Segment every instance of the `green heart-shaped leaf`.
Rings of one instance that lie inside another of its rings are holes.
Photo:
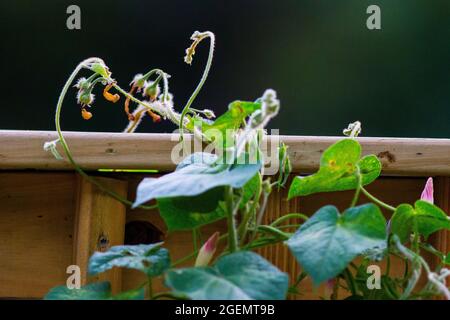
[[[370,155],[360,158],[361,154],[361,145],[354,139],[343,139],[330,146],[323,154],[320,161],[320,167],[318,172],[312,175],[305,177],[295,177],[290,188],[288,198],[290,199],[294,197],[307,195],[320,192],[324,192],[341,191],[354,189],[358,186],[357,171],[358,167],[361,177],[362,185],[366,185],[374,181],[381,174],[381,164],[376,156]]]
[[[185,296],[195,300],[238,300],[261,299],[284,299],[288,289],[288,276],[256,253],[248,251],[242,251],[221,257],[213,267],[191,268],[169,270],[166,274],[166,285],[173,290],[176,294]]]
[[[318,284],[334,277],[344,270],[348,263],[352,261],[356,256],[376,247],[383,249],[386,245],[386,222],[379,208],[372,203],[348,209],[341,215],[335,206],[325,206],[320,209],[307,221],[297,231],[286,243],[298,261],[312,278],[314,283]]]
[[[113,296],[111,293],[111,286],[109,282],[98,282],[85,285],[79,289],[70,289],[65,286],[59,286],[51,289],[44,299],[49,300],[143,300],[145,296],[145,292],[144,288],[123,292],[117,295]]]
[[[161,248],[162,243],[143,245],[145,244],[136,245],[124,245],[111,247],[107,252],[95,252],[91,257],[89,261],[88,270],[89,274],[94,275],[104,272],[115,267],[134,269],[144,272],[148,276],[154,277],[162,274],[167,269],[170,267],[170,260],[168,250],[164,248]]]
[[[234,188],[240,188],[256,174],[261,167],[261,163],[250,164],[216,165],[217,156],[205,153],[196,153],[189,156],[178,165],[176,171],[158,178],[145,178],[139,185],[137,189],[137,197],[132,207],[138,206],[153,199],[162,198],[171,198],[185,196],[198,196],[209,190],[222,186],[230,186]]]
[[[439,230],[446,229],[450,229],[450,221],[446,214],[438,207],[426,201],[419,200],[415,202],[415,208],[408,204],[402,204],[397,207],[391,220],[391,232],[399,237],[402,242],[408,241],[410,234],[416,231],[420,234],[426,237]]]

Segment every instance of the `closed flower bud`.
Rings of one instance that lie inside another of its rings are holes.
[[[81,91],[85,91],[89,89],[90,83],[85,77],[80,77],[77,82],[74,87],[75,87]]]
[[[146,81],[142,74],[136,74],[130,84],[130,86],[135,87],[139,89],[143,88],[145,84]]]
[[[434,193],[433,180],[430,176],[428,179],[424,188],[421,195],[421,200],[426,201],[430,203],[434,204]]]
[[[82,106],[91,105],[94,101],[95,98],[94,94],[93,94],[88,91],[79,91],[77,97],[78,103],[82,105]]]
[[[217,248],[218,240],[219,236],[219,232],[215,232],[204,244],[199,251],[195,264],[196,267],[205,266],[209,264],[212,259]]]
[[[147,96],[149,97],[151,101],[155,101],[160,93],[160,88],[158,84],[158,83],[150,81],[146,82],[144,87],[143,94],[144,97]]]

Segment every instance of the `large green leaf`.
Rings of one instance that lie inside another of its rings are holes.
[[[96,283],[92,283],[82,287],[79,289],[70,289],[65,286],[59,286],[51,289],[44,299],[49,300],[143,300],[144,298],[145,292],[144,288],[123,292],[117,295],[113,296],[111,293],[111,286],[109,282],[98,282]]]
[[[158,206],[160,214],[168,228],[168,232],[184,230],[191,230],[198,227],[209,224],[226,217],[225,203],[223,202],[225,187],[217,187],[197,196],[189,197],[163,198],[157,199]],[[258,172],[254,177],[247,182],[242,188],[242,194],[241,207],[250,200],[260,185],[260,175]]]
[[[450,221],[445,212],[436,206],[426,201],[419,200],[415,202],[415,207],[408,204],[402,204],[397,207],[391,220],[391,232],[399,237],[402,242],[406,242],[412,232],[416,231],[421,235],[426,237],[435,232],[442,229],[450,229]]]
[[[213,300],[217,299],[232,300],[266,299],[284,299],[286,295],[288,287],[288,276],[256,253],[248,251],[242,251],[221,257],[213,267],[191,268],[169,270],[166,274],[166,285],[170,288],[177,294],[182,295],[195,300]]]
[[[138,206],[153,199],[162,198],[171,198],[185,196],[196,196],[214,188],[222,186],[230,186],[234,188],[240,188],[256,174],[261,167],[261,163],[249,164],[240,164],[236,163],[231,165],[215,164],[217,160],[217,156],[206,153],[196,153],[189,156],[178,165],[176,171],[158,178],[145,178],[139,185],[137,189],[137,197],[132,207]]]
[[[374,181],[379,175],[381,171],[381,164],[376,156],[370,155],[360,158],[361,154],[361,145],[354,139],[343,139],[330,146],[323,154],[320,161],[320,167],[318,172],[312,175],[305,177],[295,177],[290,188],[288,197],[290,199],[297,196],[303,196],[319,192],[341,191],[354,189],[358,186],[357,173],[358,168],[361,175],[362,185],[366,185]]]
[[[286,243],[298,261],[312,278],[314,283],[318,284],[334,277],[344,270],[348,263],[353,260],[356,256],[376,247],[382,248],[386,247],[386,222],[379,208],[372,203],[348,209],[341,215],[335,206],[325,206],[320,209],[307,221],[299,229]]]
[[[160,275],[167,269],[170,267],[170,260],[168,250],[164,248],[161,248],[162,243],[143,245],[145,244],[136,245],[124,245],[111,247],[107,252],[95,252],[91,257],[89,261],[88,270],[89,274],[93,275],[104,272],[115,267],[134,269],[139,270],[152,277]]]

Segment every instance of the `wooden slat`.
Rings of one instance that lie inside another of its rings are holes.
[[[112,198],[84,179],[78,177],[78,185],[76,211],[75,215],[73,257],[74,264],[79,266],[81,270],[82,285],[92,281],[110,281],[113,293],[119,293],[122,287],[121,270],[116,268],[96,276],[90,277],[87,276],[87,266],[89,257],[96,251],[106,251],[112,246],[123,244],[124,240],[125,224],[125,216],[126,210],[124,205]],[[119,180],[106,178],[95,178],[109,189],[124,197],[127,195],[127,182]]]
[[[75,174],[71,173],[0,173],[0,298],[42,298],[52,287],[65,284],[68,276],[66,269],[72,262],[73,231]]]
[[[165,171],[172,170],[175,166],[171,160],[171,153],[177,142],[177,137],[169,134],[133,134],[111,133],[66,132],[65,135],[76,160],[84,168],[94,170],[101,168],[154,169]],[[421,176],[450,176],[450,139],[381,138],[358,138],[362,145],[364,154],[376,154],[383,161],[383,174],[392,175]],[[42,147],[44,142],[56,139],[56,132],[42,131],[0,131],[0,169],[46,169],[50,170],[71,169],[70,163],[63,161],[58,161],[49,153],[44,151]],[[280,136],[281,140],[288,144],[293,166],[295,172],[310,172],[317,169],[321,153],[329,146],[341,137]]]

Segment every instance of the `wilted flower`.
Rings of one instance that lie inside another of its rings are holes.
[[[84,108],[82,108],[81,111],[82,116],[84,120],[88,120],[92,118],[92,113],[88,111]]]
[[[213,257],[215,252],[217,248],[218,240],[219,236],[219,232],[215,232],[204,244],[199,251],[195,264],[196,267],[203,266],[207,266],[210,262]]]
[[[433,180],[430,176],[428,179],[424,188],[421,195],[421,200],[429,202],[433,204],[434,204],[434,195]]]
[[[105,87],[103,91],[103,95],[105,99],[111,102],[116,103],[120,98],[121,97],[117,94],[112,94],[108,91],[112,88],[113,84],[112,83],[105,86]]]

